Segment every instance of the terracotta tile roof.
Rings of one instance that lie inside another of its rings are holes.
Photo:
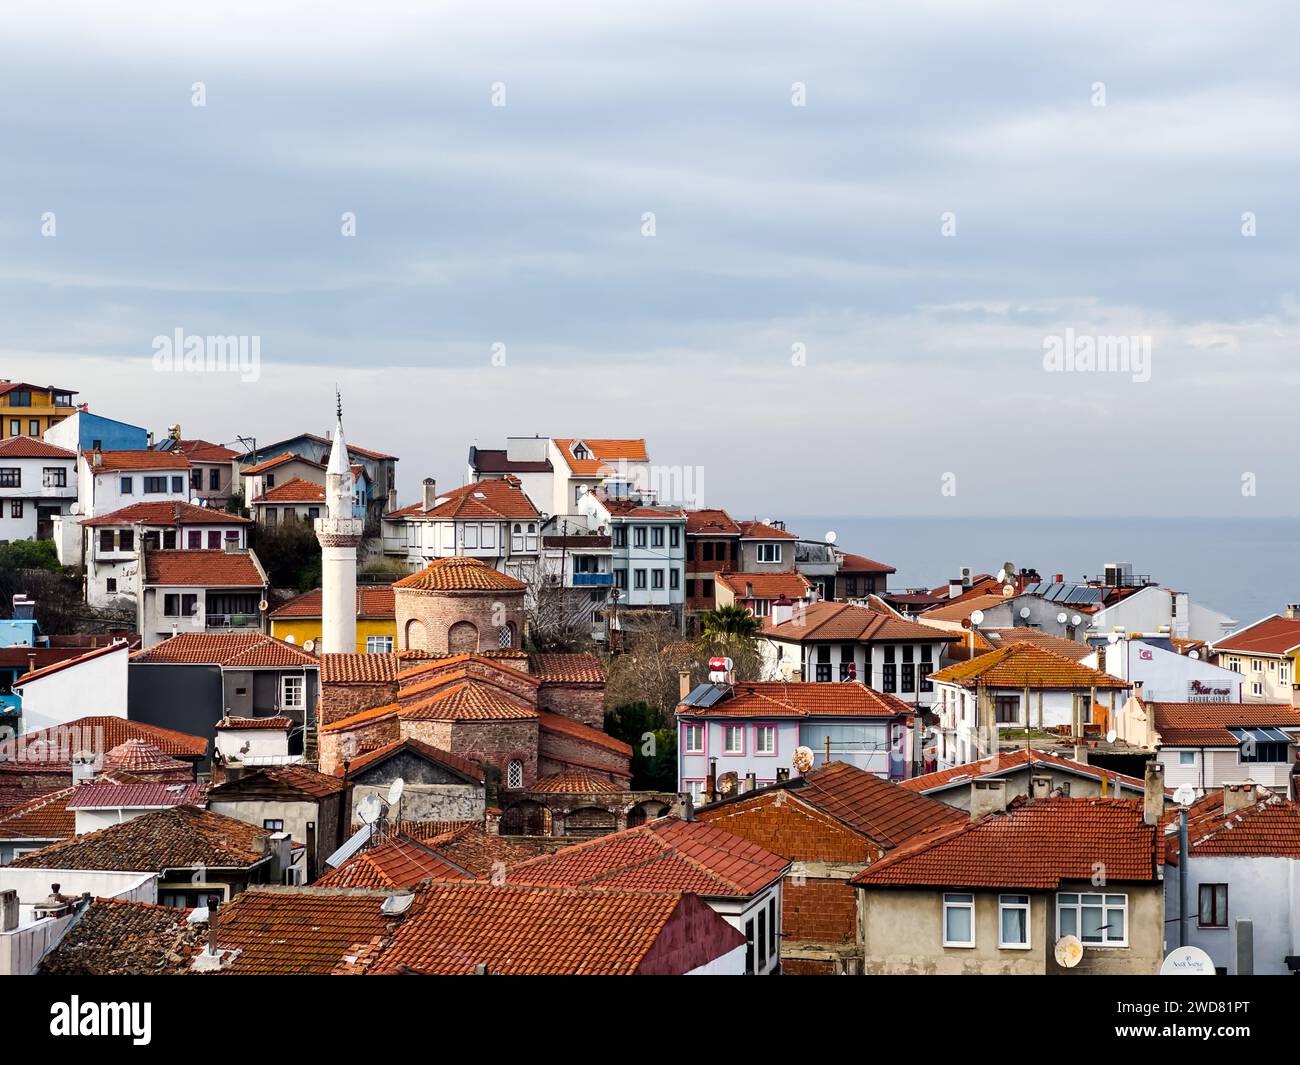
[[[1022,749],[1000,754],[981,761],[959,765],[943,770],[900,781],[902,788],[927,794],[953,787],[968,786],[971,780],[1007,775],[1025,768],[1048,768],[1099,781],[1104,778],[1109,781],[1113,793],[1117,783],[1137,792],[1144,792],[1144,781],[1138,778],[1104,770],[1093,765],[1077,762],[1046,751],[1028,751]]]
[[[22,675],[13,684],[20,687],[75,666],[112,654],[130,650],[130,644],[123,642],[93,649],[77,656],[59,661]]]
[[[1300,804],[1266,789],[1257,789],[1255,803],[1229,814],[1225,812],[1223,788],[1208,792],[1188,810],[1188,836],[1190,857],[1283,857],[1300,860]],[[1179,847],[1176,819],[1171,819],[1166,840],[1166,862],[1177,866]]]
[[[484,783],[484,772],[480,766],[458,755],[445,751],[419,740],[409,737],[382,746],[350,761],[347,767],[347,776],[350,780],[401,751],[409,751],[446,768],[474,783]],[[337,775],[343,775],[343,766],[338,766]]]
[[[75,814],[69,810],[67,804],[76,788],[67,787],[29,800],[21,805],[8,810],[0,818],[0,840],[60,840],[72,838],[75,833]]]
[[[760,573],[736,573],[724,571],[715,574],[714,579],[732,592],[737,599],[776,599],[782,596],[795,600],[808,598],[811,592],[811,585],[801,574],[794,570],[780,572]]]
[[[896,568],[856,554],[837,552],[837,556],[840,562],[840,571],[850,573],[862,572],[877,573],[896,573]]]
[[[360,851],[342,865],[315,881],[312,886],[316,888],[411,888],[425,880],[458,881],[473,879],[472,874],[445,860],[426,845],[399,836]]]
[[[603,685],[605,680],[604,671],[599,659],[595,655],[586,653],[533,653],[528,656],[530,673],[546,684],[580,684]]]
[[[776,717],[890,717],[912,714],[912,707],[891,694],[878,692],[858,682],[754,682],[737,682],[732,694],[707,707],[680,704],[675,713],[682,717],[744,717],[753,718]]]
[[[73,720],[63,725],[27,733],[15,740],[0,745],[0,758],[16,759],[25,751],[31,753],[43,748],[72,755],[85,751],[103,753],[133,738],[142,738],[155,744],[166,754],[191,760],[201,758],[207,753],[208,739],[177,731],[109,715],[92,715]],[[65,757],[58,764],[70,771],[70,763]],[[49,762],[37,762],[49,766]]]
[[[218,509],[200,506],[179,500],[135,503],[110,513],[82,520],[79,524],[87,527],[133,525],[160,527],[177,527],[187,525],[244,525],[253,524],[250,519]]]
[[[326,468],[325,464],[292,452],[285,452],[252,466],[242,468],[241,476],[257,476],[291,462],[298,462],[324,470]]]
[[[931,674],[932,681],[951,683],[970,688],[982,685],[995,688],[1088,690],[1093,687],[1101,689],[1124,689],[1130,686],[1128,682],[1027,642],[1022,642],[987,653],[965,662],[956,663]]]
[[[182,772],[192,770],[191,763],[180,761],[166,754],[155,744],[143,738],[138,737],[129,739],[107,751],[104,758],[104,767],[109,770],[119,770],[133,774]]]
[[[152,586],[176,586],[262,588],[266,586],[267,580],[251,551],[228,552],[221,550],[161,550],[145,552],[145,584]]]
[[[29,382],[11,381],[0,382],[0,396],[17,389],[24,389],[37,392],[63,392],[73,395],[79,394],[74,390],[62,389],[52,385],[37,385]]]
[[[982,630],[982,635],[986,637],[990,647],[997,648],[1020,642],[1025,642],[1071,659],[1077,662],[1097,653],[1097,649],[1086,643],[1067,639],[1041,630],[1025,627],[1018,627],[1007,629],[990,629]]]
[[[1213,642],[1212,646],[1215,652],[1234,652],[1261,655],[1287,655],[1300,646],[1300,618],[1295,619],[1273,615]]]
[[[423,570],[394,582],[393,588],[434,591],[456,591],[463,590],[508,592],[523,591],[526,586],[522,581],[502,573],[480,561],[466,556],[454,556],[436,560]]]
[[[567,794],[621,793],[624,789],[609,780],[589,771],[571,769],[568,769],[539,778],[528,791],[533,792]]]
[[[948,603],[939,605],[925,611],[921,616],[926,620],[951,621],[962,621],[968,619],[975,610],[986,610],[1004,603],[1004,598],[999,594],[982,594],[967,598],[963,597]]]
[[[355,653],[328,653],[321,657],[321,679],[322,685],[395,683],[401,664],[397,655],[392,653],[359,654]]]
[[[269,833],[239,820],[189,806],[177,806],[168,809],[153,811],[119,824],[52,845],[14,860],[14,867],[152,872],[202,866],[246,869],[267,859]]]
[[[194,955],[201,952],[205,947],[206,924],[188,921],[189,909],[108,898],[96,898],[40,962],[39,975],[72,976],[129,976],[182,975],[188,970]]]
[[[537,717],[541,731],[565,736],[601,747],[630,758],[633,752],[631,746],[600,730],[559,715],[539,710]]]
[[[259,633],[181,633],[132,654],[132,662],[146,663],[219,665],[230,668],[311,668],[319,666],[319,660],[313,655],[284,641]]]
[[[572,473],[579,476],[600,476],[614,473],[620,460],[631,462],[648,462],[648,454],[644,439],[602,439],[582,438],[581,441],[574,439],[557,439],[553,442],[561,452]],[[592,457],[587,459],[575,458],[572,451],[579,442],[583,443]]]
[[[300,478],[294,478],[288,481],[273,487],[251,501],[252,505],[276,503],[323,503],[325,499],[325,487]]]
[[[349,443],[347,449],[350,456],[359,455],[365,458],[389,461],[398,461],[397,457],[371,450]],[[294,437],[284,443],[300,440],[309,440],[321,446],[328,451],[332,445],[329,438],[309,433],[305,433]]]
[[[401,822],[397,827],[399,832],[411,838],[420,840],[448,861],[482,879],[491,878],[509,866],[557,848],[551,840],[542,837],[520,838],[505,837],[486,832],[482,821],[469,822]]]
[[[323,774],[303,765],[288,764],[283,765],[259,766],[248,771],[236,781],[228,781],[227,784],[238,786],[258,776],[275,781],[319,799],[344,792],[348,789],[348,783],[335,776]],[[212,799],[217,799],[218,795],[214,792]]]
[[[223,445],[212,443],[206,440],[194,439],[177,441],[169,450],[188,456],[192,461],[203,462],[232,462],[242,457],[239,453]]]
[[[189,459],[184,455],[148,450],[123,450],[121,451],[84,451],[83,455],[90,467],[92,474],[112,472],[152,471],[157,470],[188,470],[190,466]],[[103,459],[100,463],[96,463],[96,457]]]
[[[645,503],[633,500],[603,499],[602,504],[611,515],[623,518],[672,519],[683,517],[686,513],[683,508],[669,504],[661,504]]]
[[[786,859],[722,829],[702,821],[684,821],[668,816],[631,829],[599,837],[516,865],[507,872],[510,884],[533,884],[566,887],[599,887],[625,890],[690,892],[708,897],[749,898],[782,877],[790,865]]]
[[[508,665],[509,661],[527,661],[529,654],[521,650],[508,649],[501,651],[485,651],[440,655],[436,654],[401,662],[397,677],[404,696],[430,689],[454,676],[483,676],[470,670],[475,665],[485,667],[486,675],[507,677],[514,684],[521,683],[531,687],[540,686],[541,680],[519,668]],[[398,658],[403,660],[405,653],[399,653]]]
[[[943,632],[932,627],[905,620],[887,612],[849,604],[823,601],[810,604],[782,624],[774,624],[767,618],[763,628],[763,636],[791,642],[898,640],[957,641],[961,634]]]
[[[218,730],[241,730],[254,729],[280,730],[292,728],[295,723],[292,718],[285,716],[259,717],[228,717],[221,718],[214,728]]]
[[[1228,730],[1232,728],[1255,728],[1274,727],[1300,730],[1300,710],[1284,703],[1191,703],[1143,702],[1144,707],[1154,715],[1153,721],[1161,746],[1220,747],[1237,747],[1241,741]]]
[[[740,536],[740,526],[723,509],[702,509],[687,511],[686,535],[722,537]]]
[[[853,878],[851,883],[866,886],[907,886],[1015,888],[1026,890],[1055,890],[1066,880],[1092,880],[1099,865],[1105,868],[1108,883],[1157,883],[1162,856],[1160,829],[1143,823],[1143,805],[1141,799],[1087,798],[1048,798],[1022,804],[1004,813],[993,813],[976,822],[966,821],[918,835]]]
[[[395,620],[395,601],[392,585],[377,585],[361,584],[356,589],[356,615],[358,619]],[[318,619],[322,618],[322,589],[313,589],[288,601],[270,612],[269,617],[278,620],[293,618]]]
[[[181,805],[199,806],[205,802],[207,786],[203,784],[172,784],[161,782],[113,783],[111,779],[76,785],[67,802],[68,810],[85,809],[122,809],[163,808]]]
[[[793,533],[756,520],[738,522],[743,539],[756,539],[771,540],[775,539],[788,540],[794,540],[798,538]]]
[[[0,458],[13,459],[44,458],[76,459],[76,453],[48,443],[40,439],[22,436],[0,439]]]
[[[433,520],[520,520],[537,521],[541,515],[516,481],[511,478],[490,478],[439,494],[432,509],[424,510],[421,503],[392,513],[389,517],[406,517]]]
[[[405,720],[445,720],[462,721],[479,720],[536,719],[537,711],[518,704],[499,694],[487,684],[467,680],[448,687],[429,698],[401,706],[397,715]]]
[[[223,973],[238,975],[328,975],[350,949],[375,937],[390,934],[403,918],[385,916],[381,908],[387,892],[354,892],[336,888],[333,892],[257,886],[247,889],[218,911],[217,948],[239,952]]]

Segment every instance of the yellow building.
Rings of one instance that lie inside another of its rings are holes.
[[[392,652],[396,647],[396,621],[392,585],[359,585],[357,589],[357,653]],[[318,650],[322,632],[322,594],[319,588],[287,602],[270,613],[271,635],[312,651]]]
[[[68,417],[74,412],[73,400],[74,392],[52,386],[41,386],[0,379],[0,438],[23,436],[40,438],[47,429]]]

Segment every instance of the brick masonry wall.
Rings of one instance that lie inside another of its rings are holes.
[[[500,627],[505,624],[513,625],[512,647],[519,648],[523,626],[523,592],[443,593],[397,588],[395,595],[395,608],[399,650],[427,650],[439,653],[451,653],[449,634],[453,625],[461,621],[473,624],[477,630],[477,648],[458,647],[454,650],[501,650]]]
[[[604,709],[602,687],[588,688],[576,685],[544,683],[538,691],[538,708],[598,729],[603,731]]]
[[[523,763],[524,787],[530,787],[538,776],[538,727],[536,721],[498,720],[497,721],[439,722],[407,721],[402,724],[404,734],[482,764],[496,766],[505,780],[509,761],[517,759]]]
[[[787,791],[778,791],[757,797],[697,811],[697,816],[793,861],[868,864],[884,854],[881,849],[837,820],[806,804]]]
[[[630,780],[630,758],[601,746],[584,742],[573,737],[544,730],[540,731],[540,755],[543,775],[556,772],[568,765],[577,765],[591,768],[595,771],[605,770],[614,772],[621,780]]]
[[[800,885],[795,878],[788,876],[784,882],[782,932],[787,939],[821,943],[852,943],[856,934],[856,908],[855,889],[845,880],[806,878]]]
[[[398,720],[393,716],[377,722],[367,723],[347,730],[320,732],[318,738],[319,772],[332,775],[342,766],[346,739],[351,736],[359,748],[366,745],[385,745],[401,738]]]
[[[397,684],[330,684],[322,685],[319,707],[319,725],[326,725],[364,710],[383,705],[394,700]]]

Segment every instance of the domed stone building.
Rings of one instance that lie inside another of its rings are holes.
[[[473,557],[455,556],[436,560],[423,570],[394,583],[398,651],[419,651],[437,654],[471,654],[520,648],[521,644],[526,586],[522,581],[500,572]]]

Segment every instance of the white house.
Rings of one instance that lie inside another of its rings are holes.
[[[1142,699],[1151,702],[1240,702],[1243,680],[1241,674],[1205,661],[1196,651],[1181,655],[1167,639],[1150,639],[1128,638],[1106,644],[1102,650],[1105,672],[1139,686]]]
[[[28,673],[16,681],[14,685],[22,697],[23,732],[33,732],[64,724],[88,716],[128,717],[127,686],[129,644],[122,641],[91,650],[81,656],[65,660]]]
[[[133,451],[96,451],[81,452],[78,458],[77,475],[78,496],[75,511],[82,519],[110,513],[139,502],[190,501],[190,461],[185,455],[151,450]]]
[[[55,517],[71,511],[77,495],[77,458],[76,453],[35,438],[18,436],[0,439],[0,542],[23,540],[45,540],[53,538]]]
[[[1300,607],[1292,605],[1287,607],[1285,616],[1273,614],[1215,641],[1209,651],[1216,663],[1239,674],[1243,681],[1241,700],[1249,702],[1290,702],[1296,679],[1297,660],[1300,656]]]
[[[1187,875],[1189,881],[1188,944],[1208,952],[1219,972],[1237,976],[1237,921],[1247,918],[1251,923],[1254,975],[1288,975],[1292,972],[1285,959],[1300,956],[1300,804],[1251,784],[1212,790],[1188,810],[1189,857]],[[1169,941],[1177,941],[1180,912],[1178,822],[1175,818],[1166,827],[1165,907]]]
[[[278,485],[283,485],[295,480],[302,480],[325,487],[326,463],[291,452],[286,452],[252,465],[244,466],[240,472],[245,500],[253,500],[263,496]]]
[[[684,596],[686,511],[679,507],[653,504],[636,499],[616,499],[604,497],[602,492],[586,491],[578,499],[578,510],[589,528],[610,533],[612,544],[611,564],[618,610],[658,609],[670,612],[679,626],[684,620]]]

